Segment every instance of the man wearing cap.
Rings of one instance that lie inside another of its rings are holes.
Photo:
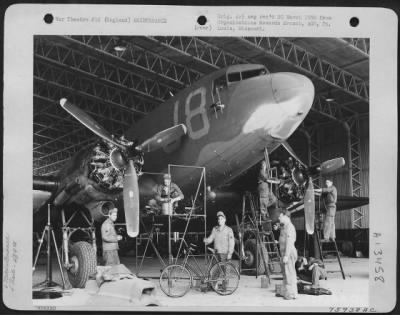
[[[323,232],[325,241],[329,241],[329,239],[335,240],[335,218],[336,210],[337,194],[337,190],[333,183],[332,179],[326,179],[325,184],[326,184],[326,188],[319,189],[315,189],[315,192],[322,194],[324,204],[326,209],[326,213],[324,223],[324,228]]]
[[[173,207],[176,202],[181,200],[185,198],[181,190],[175,183],[171,182],[171,175],[167,173],[163,175],[163,184],[159,185],[156,186],[156,190],[155,197],[156,201],[161,205],[166,203],[172,206]],[[173,213],[168,213],[171,214]]]
[[[218,211],[217,214],[218,226],[215,226],[212,231],[210,236],[208,238],[204,238],[204,243],[207,245],[214,242],[214,249],[215,249],[218,261],[223,261],[230,260],[232,257],[235,242],[233,232],[231,228],[225,225],[226,219],[225,215],[222,211]]]
[[[104,221],[101,227],[102,242],[102,246],[104,265],[107,266],[117,265],[120,264],[118,253],[118,241],[122,239],[122,236],[117,234],[115,229],[114,224],[117,218],[118,208],[114,208],[109,210],[108,214],[108,218]]]

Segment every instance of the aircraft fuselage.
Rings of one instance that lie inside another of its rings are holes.
[[[146,154],[144,170],[151,172],[167,172],[168,164],[206,167],[207,185],[215,187],[228,183],[259,161],[263,157],[265,147],[270,152],[290,136],[306,116],[311,107],[314,95],[314,87],[307,77],[293,73],[266,74],[265,68],[261,65],[239,65],[226,68],[204,77],[190,87],[179,93],[160,106],[147,117],[140,121],[125,134],[132,139],[139,137],[140,141],[163,129],[182,123],[187,127],[188,134],[178,142],[158,151]],[[192,181],[198,181],[198,171],[186,168],[173,173],[174,181],[188,187],[193,185]],[[224,107],[217,108],[218,103]]]
[[[230,182],[260,160],[264,155],[265,147],[270,153],[291,135],[306,116],[311,107],[314,96],[314,86],[307,77],[294,73],[281,73],[267,74],[264,65],[235,65],[215,72],[202,78],[197,82],[172,97],[125,133],[125,139],[136,140],[140,143],[158,132],[183,123],[187,129],[187,135],[159,150],[145,154],[143,172],[167,172],[169,164],[188,166],[206,167],[207,185],[216,188]],[[104,201],[116,201],[121,195],[121,185],[103,185],[91,168],[93,161],[93,146],[79,153],[59,172],[60,186],[56,196],[60,204],[72,202],[86,206],[95,218],[100,216],[108,208]],[[192,193],[199,181],[199,173],[198,169],[184,167],[173,173],[173,181],[177,183],[187,196]],[[113,181],[118,182],[116,173]]]

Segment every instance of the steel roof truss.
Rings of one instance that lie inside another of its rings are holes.
[[[282,38],[277,39],[267,38],[260,39],[256,37],[245,37],[240,39],[259,49],[265,53],[274,55],[311,74],[321,80],[356,97],[368,103],[369,93],[368,84],[363,80],[340,68],[326,61],[296,45]],[[300,60],[296,57],[302,53],[303,57]]]

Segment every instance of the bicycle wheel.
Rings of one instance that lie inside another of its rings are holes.
[[[161,274],[159,282],[160,282],[160,287],[163,292],[170,297],[180,297],[186,294],[190,288],[192,284],[192,277],[189,271],[183,265],[177,265],[173,264],[175,265],[170,265],[164,268]]]
[[[220,262],[215,264],[214,264],[210,270],[209,277],[209,281],[214,291],[221,295],[229,295],[233,293],[237,289],[239,282],[239,273],[236,268],[232,263],[228,262]]]

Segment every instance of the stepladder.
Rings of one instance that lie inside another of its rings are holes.
[[[329,238],[328,240],[324,239],[321,239],[321,231],[320,224],[315,223],[315,228],[315,232],[314,232],[318,246],[319,253],[320,255],[320,259],[323,261],[325,255],[330,254],[335,254],[337,259],[338,264],[340,269],[338,270],[333,271],[331,270],[327,272],[341,272],[341,274],[344,281],[346,278],[340,257],[340,256],[336,241],[335,239]],[[328,247],[328,246],[332,247],[332,243],[333,245],[333,249]]]

